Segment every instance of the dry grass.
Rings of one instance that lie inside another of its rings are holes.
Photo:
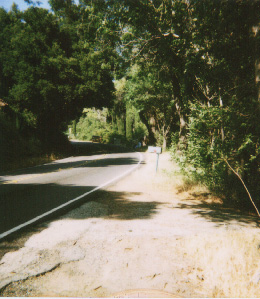
[[[209,193],[209,190],[204,186],[197,183],[193,181],[189,180],[182,175],[178,166],[175,162],[171,161],[170,154],[166,152],[161,155],[159,161],[159,168],[157,174],[153,176],[153,185],[158,189],[164,191],[169,191],[175,193],[184,195],[184,193],[188,194],[197,193],[206,194],[204,193]],[[154,160],[154,157],[148,157],[153,160]]]
[[[192,237],[183,238],[182,242],[182,246],[184,254],[190,261],[191,270],[188,278],[191,281],[201,280],[201,292],[209,297],[260,297],[260,237],[257,218],[253,217],[251,223],[240,223],[239,220],[232,220],[226,223],[223,220],[222,229],[213,234],[198,233]],[[173,192],[183,201],[190,201],[195,204],[200,203],[200,206],[215,203],[214,208],[218,209],[220,215],[225,212],[222,205],[223,201],[219,198],[215,196],[204,186],[187,181],[179,174],[177,165],[173,163],[169,163],[169,156],[165,155],[161,160],[161,167],[159,172],[154,180],[154,186],[162,190]],[[249,214],[245,213],[246,217]]]
[[[260,241],[260,237],[257,232],[241,231],[228,231],[216,235],[199,235],[184,241],[184,247],[187,253],[194,261],[194,267],[202,271],[194,274],[200,275],[203,280],[204,287],[208,290],[207,295],[210,297],[260,297],[260,263],[259,259],[260,255],[259,247]]]

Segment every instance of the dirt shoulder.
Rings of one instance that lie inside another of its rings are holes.
[[[159,172],[155,174],[155,155],[145,153],[145,163],[132,174],[114,185],[93,195],[88,202],[54,220],[42,223],[0,244],[2,255],[0,262],[0,296],[98,297],[114,296],[117,292],[134,289],[152,289],[168,292],[177,297],[260,297],[260,238],[257,218],[228,209],[223,209],[221,200],[212,196],[206,189],[195,187],[186,190],[182,179],[174,174],[176,167],[171,161],[168,154],[160,155]]]

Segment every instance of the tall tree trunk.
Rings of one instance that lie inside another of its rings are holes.
[[[167,147],[167,138],[169,131],[170,124],[167,130],[167,127],[164,125],[162,129],[163,143],[162,147],[163,151],[166,151]]]
[[[125,115],[123,114],[119,115],[116,116],[116,120],[117,126],[118,134],[126,136],[125,135]]]
[[[256,54],[255,61],[255,81],[256,85],[257,95],[258,102],[260,102],[260,59],[259,55],[260,55],[259,51],[260,41],[260,35],[259,30],[260,32],[260,26],[256,26],[255,29],[256,48],[256,51],[255,56]]]
[[[175,105],[177,113],[179,117],[180,126],[179,133],[179,139],[178,150],[180,150],[182,146],[186,147],[186,143],[187,123],[185,119],[185,114],[183,112],[179,103],[177,100]]]
[[[255,66],[255,78],[256,82],[257,96],[258,101],[260,102],[260,59],[256,59]]]
[[[126,109],[126,137],[129,141],[130,140],[133,138],[133,132],[134,120],[134,116],[132,110],[132,106],[128,103],[127,102]]]
[[[164,133],[163,138],[163,145],[162,148],[164,152],[167,148],[167,135],[166,137]]]
[[[145,125],[148,131],[149,136],[148,137],[148,144],[150,145],[154,145],[156,143],[156,139],[154,133],[155,133],[154,131],[154,127],[151,127],[150,124],[150,118],[149,118],[145,115],[145,111],[140,111],[139,115],[141,120]]]
[[[187,135],[186,137],[187,130],[187,126],[186,117],[184,111],[183,106],[181,102],[181,94],[180,83],[178,78],[176,74],[173,73],[172,75],[172,79],[173,95],[175,102],[175,106],[177,114],[178,114],[180,127],[179,130],[179,142],[177,148],[179,150],[181,150],[182,147],[186,148],[187,144]]]
[[[257,98],[260,103],[260,54],[259,50],[260,44],[260,24],[253,26],[252,30],[255,38],[255,79],[257,94]]]
[[[221,139],[223,144],[224,142],[225,137],[224,130],[222,123],[221,121]],[[220,107],[222,110],[223,106],[223,101],[221,96],[219,93],[219,101]]]

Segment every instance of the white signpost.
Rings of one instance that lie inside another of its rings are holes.
[[[159,158],[159,154],[161,154],[162,150],[162,149],[163,148],[159,147],[148,146],[148,152],[151,153],[155,153],[157,154],[156,165],[156,173],[157,173]]]

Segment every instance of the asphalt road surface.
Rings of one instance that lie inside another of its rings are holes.
[[[132,152],[130,153],[121,153],[71,157],[40,166],[33,167],[0,176],[0,239],[24,227],[42,219],[75,203],[83,200],[87,200],[87,196],[97,190],[103,188],[131,172],[141,163],[141,155],[137,153]]]

